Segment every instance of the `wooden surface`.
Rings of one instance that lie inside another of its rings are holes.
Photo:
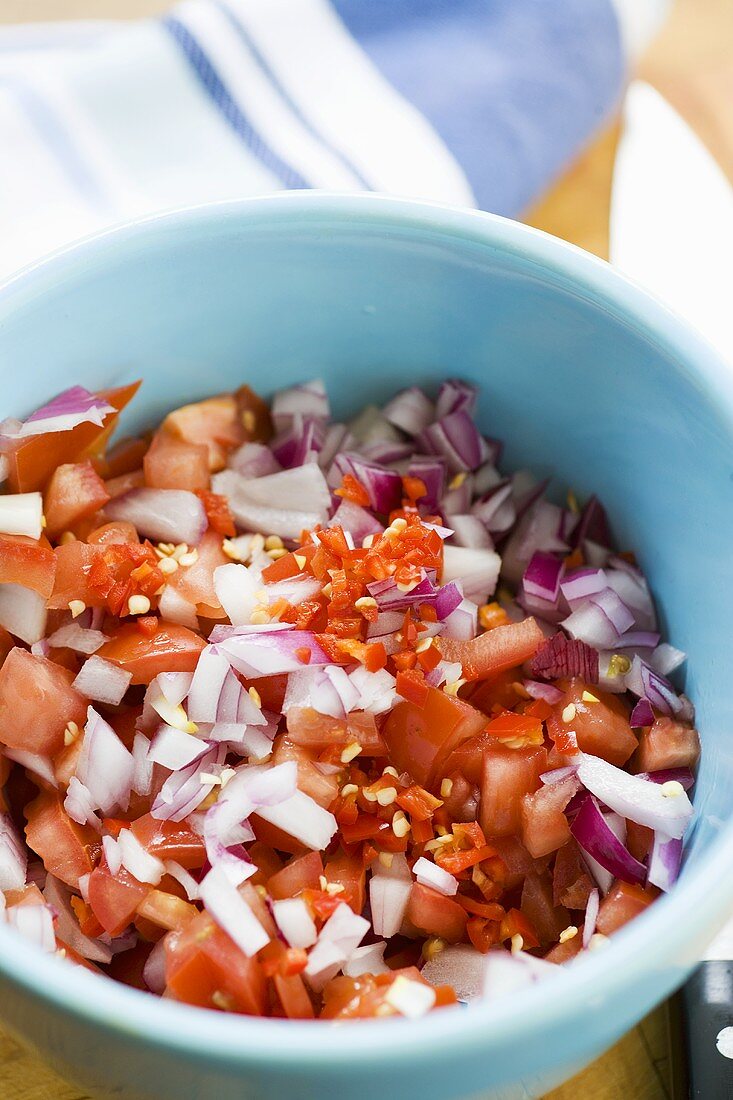
[[[670,21],[640,66],[641,75],[659,88],[707,144],[733,181],[733,10],[733,0],[678,0]],[[549,1095],[545,1100],[667,1100],[671,1095],[668,1028],[664,1009],[658,1009],[584,1072]],[[544,200],[528,213],[526,221],[605,257],[608,249],[608,213],[612,170],[619,129],[616,124],[601,135]],[[0,1100],[86,1100],[85,1095],[62,1081],[41,1062],[0,1031]],[[71,18],[136,17],[161,11],[169,6],[166,0],[0,0],[0,22]]]

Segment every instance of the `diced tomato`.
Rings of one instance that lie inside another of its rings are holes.
[[[97,842],[96,834],[87,826],[81,826],[71,821],[63,807],[62,799],[54,792],[44,791],[32,802],[27,805],[25,811],[27,822],[25,832],[28,846],[40,856],[47,871],[68,885],[78,890],[79,878],[92,870],[90,847]]]
[[[44,497],[44,512],[49,537],[54,538],[104,507],[110,498],[103,482],[90,462],[64,464],[57,467],[51,478]]]
[[[233,537],[236,533],[236,527],[227,497],[216,493],[200,490],[197,494],[201,500],[205,510],[209,526],[211,530],[222,536]]]
[[[508,940],[519,934],[522,938],[524,947],[534,948],[539,946],[539,941],[534,927],[525,914],[515,908],[511,908],[502,919],[500,927],[500,940]]]
[[[490,748],[497,748],[496,742],[486,729],[482,729],[478,734],[462,742],[448,757],[440,772],[447,776],[459,771],[471,785],[480,785],[483,771],[483,760],[485,751]]]
[[[208,457],[208,448],[203,444],[191,443],[175,437],[169,433],[161,431],[154,436],[143,462],[144,477],[146,485],[155,488],[185,490],[195,492],[208,489],[210,480]]]
[[[104,484],[106,491],[112,500],[131,491],[145,486],[144,471],[140,468],[114,478],[107,479]]]
[[[491,716],[506,710],[512,710],[520,699],[515,686],[518,681],[518,671],[515,667],[484,681],[474,681],[466,685],[461,691],[461,697],[465,699],[478,709]]]
[[[448,773],[447,777],[451,784],[450,793],[443,798],[444,806],[450,820],[460,822],[468,822],[477,819],[480,793],[479,787],[468,780],[459,772],[455,771]]]
[[[604,935],[610,936],[646,909],[656,897],[656,893],[651,889],[632,884],[617,882],[601,903],[596,924],[596,930]]]
[[[253,885],[266,885],[271,877],[278,873],[283,867],[283,862],[279,855],[270,847],[258,841],[253,841],[248,848],[248,853],[258,870],[251,878]]]
[[[387,999],[389,988],[398,977],[427,985],[415,965],[376,975],[361,975],[357,978],[351,978],[343,975],[331,980],[324,988],[321,1018],[339,1020],[363,1018],[381,1018],[400,1015],[398,1011]],[[435,1008],[457,1003],[454,991],[446,986],[433,987],[436,995]]]
[[[328,883],[341,884],[345,889],[336,896],[350,906],[355,913],[360,914],[364,906],[365,896],[365,867],[361,857],[350,856],[341,851],[327,858],[324,873]]]
[[[155,819],[151,814],[147,814],[132,823],[131,828],[132,833],[148,852],[162,860],[168,860],[179,863],[184,868],[190,870],[202,867],[206,859],[206,853],[203,840],[185,821],[179,822]]]
[[[52,609],[67,609],[70,601],[79,599],[89,607],[105,607],[105,593],[93,584],[100,570],[106,575],[107,571],[104,562],[104,546],[87,544],[80,541],[74,541],[56,547],[54,551],[56,562],[56,568],[54,586],[48,605]]]
[[[51,756],[64,746],[64,728],[72,720],[82,727],[86,719],[87,701],[71,687],[75,675],[44,657],[36,656],[21,648],[15,648],[9,653],[0,670],[0,742],[12,748]]]
[[[106,973],[114,980],[149,993],[149,988],[143,977],[143,972],[152,948],[150,943],[141,942],[134,947],[114,955],[111,962],[106,968]]]
[[[12,536],[2,534],[0,538],[0,583],[14,583],[33,590],[45,599],[49,598],[53,590],[56,567],[56,558],[46,539],[37,540],[22,536]]]
[[[214,922],[206,913],[201,913],[179,934],[170,934],[165,940],[167,992],[177,1000],[202,1007],[224,1009],[249,1015],[263,1015],[265,1010],[266,981],[257,958],[248,958]]]
[[[335,745],[345,745],[357,742],[361,747],[361,756],[386,756],[387,746],[378,731],[374,717],[370,712],[353,711],[344,720],[323,715],[311,708],[291,707],[287,716],[288,738],[295,744],[318,750]]]
[[[97,655],[116,664],[132,674],[132,684],[149,684],[160,672],[191,672],[195,669],[199,655],[206,643],[201,636],[184,627],[161,620],[159,628],[153,637],[146,637],[137,628],[136,623],[127,623],[116,629],[112,638],[97,651]]]
[[[8,890],[4,892],[5,901],[7,908],[45,904],[45,900],[39,888],[34,882],[21,888]]]
[[[542,745],[544,741],[544,734],[542,721],[537,718],[523,714],[505,712],[498,715],[490,721],[487,727],[487,732],[499,743],[512,748],[526,747],[532,745]]]
[[[285,1017],[292,1019],[313,1019],[315,1014],[312,1002],[302,977],[298,974],[286,976],[275,974],[272,980]]]
[[[429,788],[446,758],[462,743],[478,733],[485,725],[485,716],[468,704],[435,688],[430,688],[426,704],[421,707],[406,701],[398,703],[389,714],[381,732],[388,746],[390,760],[399,772],[408,771],[420,785]]]
[[[530,659],[544,640],[544,635],[534,619],[530,617],[520,622],[497,627],[469,641],[461,641],[440,637],[437,642],[445,660],[459,662],[462,666],[464,679],[471,680],[486,679],[519,665]]]
[[[122,439],[107,451],[105,456],[103,476],[107,478],[115,478],[140,468],[149,445],[149,439],[144,437],[130,437]]]
[[[572,839],[557,851],[553,873],[553,901],[556,906],[564,906],[569,909],[585,909],[594,885],[576,842]]]
[[[99,866],[92,871],[88,885],[88,901],[95,916],[106,932],[112,936],[120,935],[132,921],[138,907],[151,889],[148,885],[141,883],[122,868],[113,876],[105,866]]]
[[[497,746],[486,751],[484,755],[479,821],[486,836],[508,836],[520,832],[522,798],[537,791],[540,785],[540,776],[547,768],[547,750],[541,747],[513,749]]]
[[[224,468],[229,451],[245,440],[244,427],[240,418],[236,398],[231,394],[222,394],[175,410],[166,417],[162,425],[162,432],[189,443],[207,446],[209,468],[212,472]]]
[[[467,915],[463,907],[451,898],[444,895],[431,888],[415,882],[411,889],[406,915],[409,921],[417,928],[430,935],[436,935],[452,943],[460,942],[465,936]]]
[[[626,846],[634,858],[643,863],[650,853],[653,845],[654,835],[653,831],[649,828],[627,819],[626,824]]]
[[[134,525],[126,521],[114,521],[103,525],[94,529],[87,535],[86,542],[95,545],[123,545],[129,543],[139,543],[140,539]]]
[[[265,401],[247,385],[243,385],[236,391],[234,396],[236,401],[239,417],[243,430],[244,441],[267,443],[273,436],[273,426],[269,408]]]
[[[681,767],[694,769],[700,755],[700,743],[697,731],[686,724],[667,716],[656,718],[652,726],[642,729],[639,738],[639,748],[633,762],[635,772],[652,772]]]
[[[197,916],[198,911],[194,905],[160,889],[153,889],[148,891],[136,908],[139,916],[168,931],[181,931]]]
[[[230,561],[223,552],[221,535],[212,530],[207,530],[197,547],[197,559],[192,565],[180,568],[168,578],[168,583],[172,585],[184,599],[195,606],[199,614],[211,618],[222,618],[223,614],[214,586],[214,570]]]
[[[284,736],[275,739],[272,763],[278,764],[294,759],[298,766],[298,788],[316,801],[324,808],[328,808],[337,796],[339,787],[337,775],[324,775],[316,765],[315,756],[305,747],[294,744]]]
[[[255,686],[259,695],[264,709],[280,714],[281,713],[288,681],[287,673],[282,675],[267,676],[259,678],[255,681],[245,681],[245,687]]]
[[[77,461],[96,445],[101,437],[107,437],[117,421],[119,412],[126,406],[142,384],[138,381],[116,389],[100,391],[98,395],[116,410],[105,417],[102,428],[92,422],[85,422],[68,431],[47,433],[22,439],[16,447],[8,453],[9,466],[8,479],[11,492],[26,492],[43,489],[46,482],[56,468],[62,464]]]
[[[277,851],[294,855],[300,855],[306,851],[305,846],[278,827],[265,821],[256,814],[251,814],[250,823],[257,840],[271,847]]]
[[[568,910],[561,906],[556,907],[553,900],[552,883],[548,873],[540,875],[531,872],[525,879],[521,900],[521,912],[527,917],[536,933],[541,944],[555,943],[563,930],[571,924]]]
[[[590,689],[580,679],[573,679],[563,697],[555,706],[553,715],[547,720],[548,735],[557,743],[570,731],[574,734],[581,751],[600,757],[621,768],[637,748],[637,740],[629,724],[629,713],[626,706],[617,695],[601,692],[593,685]],[[563,720],[563,712],[567,718],[570,705],[574,708],[573,717],[568,721]],[[594,702],[583,698],[584,693],[598,700]]]
[[[522,836],[524,844],[533,858],[541,857],[557,850],[570,840],[571,835],[564,809],[579,787],[576,780],[570,777],[555,783],[545,785],[532,794],[528,794],[523,797],[521,806]]]

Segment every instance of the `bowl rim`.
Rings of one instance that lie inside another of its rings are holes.
[[[608,999],[631,984],[634,974],[649,968],[650,957],[659,969],[677,970],[680,983],[696,961],[688,943],[713,934],[733,907],[733,879],[720,874],[719,867],[733,864],[733,821],[729,822],[673,891],[616,936],[611,956],[597,951],[567,968],[549,983],[520,991],[501,1004],[474,1004],[464,1010],[431,1014],[419,1020],[362,1021],[358,1027],[340,1029],[338,1043],[331,1042],[332,1030],[309,1021],[286,1021],[215,1013],[160,999],[78,969],[70,982],[68,965],[42,953],[5,926],[0,927],[0,972],[32,997],[73,1017],[149,1047],[192,1057],[215,1058],[222,1068],[291,1071],[310,1068],[362,1070],[395,1066],[407,1057],[432,1061],[456,1059],[480,1045],[482,1054],[567,1019],[571,1025],[581,1005],[589,1006],[601,990]],[[192,231],[276,224],[280,232],[295,223],[302,227],[331,220],[335,228],[363,226],[398,229],[459,243],[485,246],[504,256],[534,263],[541,277],[601,306],[672,359],[680,372],[695,379],[733,439],[733,372],[705,340],[648,292],[597,257],[541,231],[493,214],[430,202],[359,193],[283,192],[270,196],[202,204],[142,217],[94,234],[29,265],[0,284],[0,342],[3,318],[25,301],[40,296],[87,263],[136,239],[169,239]]]

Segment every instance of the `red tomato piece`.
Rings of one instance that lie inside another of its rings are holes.
[[[201,913],[180,933],[169,934],[165,941],[167,992],[177,1000],[202,1007],[223,1009],[250,1015],[264,1015],[266,1008],[266,979],[257,958],[248,958],[214,922],[206,913]]]
[[[315,1014],[312,1002],[302,977],[298,973],[287,976],[275,974],[272,980],[285,1017],[292,1019],[313,1019]]]
[[[78,889],[79,877],[92,872],[91,846],[99,841],[92,828],[81,826],[71,820],[65,812],[60,796],[54,792],[45,791],[25,807],[27,822],[25,830],[28,846],[39,855],[47,871],[73,888]]]
[[[144,476],[146,485],[153,488],[187,490],[193,492],[208,489],[210,480],[207,446],[178,439],[166,432],[158,432],[153,439],[143,461]]]
[[[345,745],[356,742],[361,746],[361,756],[385,756],[388,748],[378,731],[374,716],[367,712],[352,712],[344,720],[320,714],[311,708],[292,707],[287,714],[288,739],[295,744],[317,750],[324,749],[334,745]]]
[[[451,943],[460,942],[465,936],[467,915],[462,906],[452,899],[431,888],[415,882],[411,889],[406,916],[415,927],[430,935],[436,935]]]
[[[582,751],[602,758],[621,768],[637,749],[637,740],[630,726],[628,709],[617,695],[601,692],[594,686],[590,689],[578,678],[572,680],[562,699],[555,705],[553,714],[547,719],[548,734],[556,743],[567,737],[569,732],[574,733],[579,747]],[[564,721],[563,714],[571,704],[574,708],[572,720]],[[582,699],[584,693],[599,701],[595,702]]]
[[[497,746],[486,751],[484,756],[479,819],[485,835],[492,837],[508,836],[520,832],[522,798],[537,791],[540,785],[540,776],[547,768],[547,750],[541,747],[513,749]]]
[[[470,641],[460,641],[440,637],[438,644],[445,660],[461,662],[463,670],[463,678],[467,680],[487,679],[523,663],[531,658],[544,640],[544,635],[534,619],[530,617],[520,622],[497,627]]]
[[[37,540],[22,536],[12,536],[2,534],[0,538],[0,583],[14,583],[33,590],[46,599],[50,597],[53,590],[56,571],[56,558],[47,540]]]
[[[62,533],[103,508],[110,498],[104,483],[95,470],[90,461],[64,464],[56,468],[50,480],[44,496],[44,513],[49,537],[56,538]]]
[[[127,521],[115,521],[103,525],[94,529],[87,535],[86,542],[95,545],[123,545],[129,543],[137,544],[140,540],[136,528]]]
[[[198,915],[198,911],[194,905],[172,894],[159,889],[152,889],[147,892],[137,907],[138,916],[165,930],[180,932]]]
[[[114,632],[114,636],[97,651],[98,656],[111,661],[132,674],[132,684],[148,684],[161,672],[191,672],[195,669],[199,655],[205,646],[205,640],[187,628],[161,620],[155,636],[147,637],[138,630],[135,623],[124,624]]]
[[[430,688],[427,700],[423,707],[404,701],[397,704],[389,714],[381,732],[388,746],[390,760],[399,772],[408,771],[420,785],[429,788],[446,758],[463,742],[477,734],[486,724],[485,716],[468,704],[435,688]]]
[[[107,451],[104,464],[104,478],[115,478],[140,468],[145,454],[149,445],[149,438],[129,437],[122,439]]]
[[[150,814],[146,814],[132,823],[131,828],[132,833],[148,852],[162,860],[171,860],[190,870],[202,867],[206,859],[206,853],[203,839],[183,821],[158,820]]]
[[[64,728],[71,721],[84,726],[88,702],[71,686],[75,675],[51,661],[17,647],[9,653],[0,670],[0,742],[10,747],[52,756],[64,746]]]
[[[337,796],[339,788],[338,775],[324,775],[315,764],[315,754],[305,747],[293,744],[289,739],[279,737],[275,739],[272,761],[276,765],[289,760],[296,760],[298,767],[298,788],[316,801],[324,808],[328,808]]]
[[[344,886],[344,891],[336,895],[353,909],[355,913],[360,914],[363,910],[365,899],[365,869],[362,857],[350,856],[340,850],[336,855],[329,857],[326,861],[324,874],[329,883],[340,884]]]
[[[578,788],[577,782],[571,777],[559,782],[543,786],[533,794],[528,794],[523,797],[521,807],[522,834],[523,842],[532,857],[537,858],[555,851],[570,840],[571,835],[564,809]]]
[[[653,844],[654,834],[652,830],[647,827],[627,819],[626,822],[626,846],[634,858],[643,863],[650,853]]]
[[[699,736],[695,729],[670,717],[657,717],[652,726],[642,729],[639,738],[639,748],[633,763],[635,772],[652,772],[681,767],[693,769],[697,763],[700,752]]]
[[[611,935],[641,913],[650,905],[657,895],[655,891],[632,884],[617,882],[601,903],[596,924],[596,930],[605,935]]]
[[[89,607],[105,607],[106,590],[94,586],[100,570],[105,577],[108,572],[104,563],[104,547],[99,545],[89,545],[80,541],[74,541],[56,547],[54,551],[56,562],[56,568],[54,586],[48,605],[50,609],[67,609],[70,601],[80,599]]]
[[[528,918],[541,944],[555,943],[562,931],[571,924],[568,910],[561,906],[555,906],[553,898],[552,883],[548,873],[539,874],[530,873],[525,880],[521,899],[521,912]]]
[[[283,868],[270,878],[268,885],[268,891],[273,898],[278,899],[293,897],[305,889],[318,889],[323,867],[321,852],[312,851],[302,856],[297,856],[290,860]]]
[[[144,474],[142,469],[137,469],[130,472],[105,481],[105,488],[111,500],[133,490],[144,487],[145,483]]]
[[[114,877],[105,866],[99,866],[92,871],[88,886],[88,901],[94,915],[104,930],[112,936],[120,935],[127,927],[134,917],[138,907],[151,889],[150,885],[142,884],[122,867]]]
[[[235,397],[231,394],[224,394],[176,409],[166,417],[162,425],[162,433],[166,433],[179,440],[207,447],[209,469],[213,472],[225,467],[228,452],[245,440],[244,427],[240,418]]]
[[[582,858],[577,843],[572,839],[557,851],[553,873],[553,900],[555,905],[577,910],[586,908],[589,896],[595,885]]]
[[[181,596],[196,607],[198,613],[209,618],[223,618],[223,612],[214,587],[214,570],[220,566],[231,562],[222,551],[222,536],[209,529],[204,535],[197,548],[197,560],[190,566],[181,568],[167,580],[175,588]]]

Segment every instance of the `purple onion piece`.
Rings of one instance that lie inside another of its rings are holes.
[[[579,640],[569,639],[559,631],[541,645],[530,662],[530,670],[533,676],[540,679],[552,680],[569,677],[580,676],[586,683],[593,684],[598,683],[599,673],[599,655],[596,649]]]
[[[615,877],[627,882],[641,885],[645,883],[647,875],[646,867],[632,856],[628,850],[615,835],[606,821],[594,797],[585,800],[570,824],[570,830],[580,847]]]

